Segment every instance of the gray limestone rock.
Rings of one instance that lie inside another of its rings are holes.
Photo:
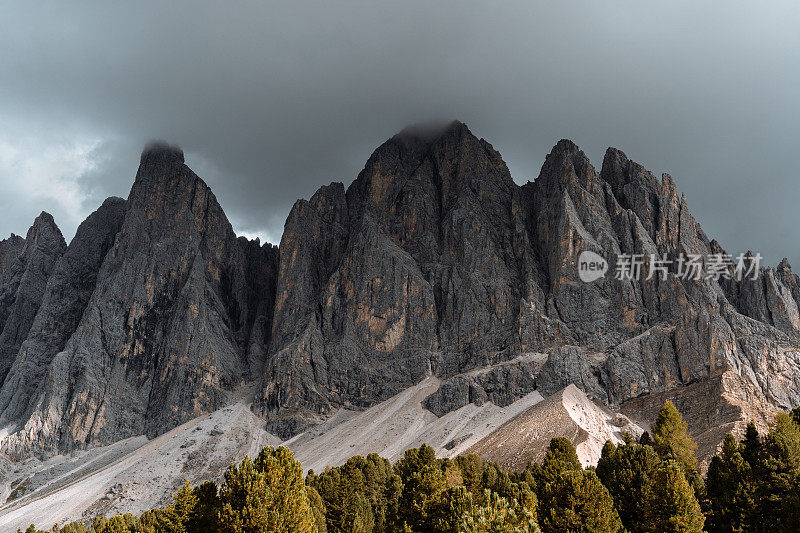
[[[346,193],[339,183],[322,189],[309,202],[299,201],[291,212],[283,234],[272,342],[266,376],[255,408],[268,419],[268,428],[285,437],[321,420],[342,405],[369,406],[413,384],[432,372],[447,377],[474,368],[513,358],[522,348],[517,326],[524,309],[536,309],[524,316],[535,332],[525,337],[528,344],[555,345],[562,333],[547,320],[539,269],[529,242],[523,198],[498,153],[488,143],[473,136],[463,124],[455,122],[436,135],[420,135],[413,131],[402,132],[379,147]]]
[[[49,360],[44,382],[18,428],[2,445],[9,455],[44,454],[107,443],[138,434],[157,435],[193,417],[216,410],[228,402],[228,393],[251,374],[249,355],[265,349],[270,301],[259,296],[272,290],[277,252],[271,247],[253,247],[238,240],[209,187],[184,164],[182,151],[160,142],[146,147],[113,244],[104,255],[101,245],[84,246],[84,257],[70,259],[91,278],[97,257],[103,256],[91,294],[76,326],[61,350],[53,355],[53,345],[39,355]],[[67,283],[92,285],[74,270],[65,278]],[[4,388],[0,397],[15,396]],[[23,351],[18,367],[30,353]],[[75,309],[85,304],[73,301]]]
[[[562,139],[547,157],[538,179],[521,187],[514,185],[500,156],[486,141],[476,139],[463,124],[455,123],[434,136],[403,132],[377,149],[346,194],[340,184],[321,189],[310,202],[299,201],[288,220],[282,244],[272,343],[262,392],[255,405],[273,430],[286,437],[321,420],[341,405],[368,405],[410,385],[429,372],[446,378],[440,390],[426,402],[436,414],[488,399],[487,384],[499,402],[512,401],[536,387],[547,393],[575,382],[597,400],[619,403],[653,392],[669,391],[734,370],[757,380],[752,361],[792,350],[779,330],[796,337],[798,281],[786,263],[774,271],[765,269],[758,285],[726,285],[727,281],[678,279],[675,263],[679,255],[719,253],[696,222],[670,176],[658,178],[618,150],[609,148],[599,173],[573,142]],[[584,250],[595,251],[614,265],[621,254],[640,254],[646,258],[641,279],[619,280],[612,273],[590,285],[577,278],[577,256]],[[547,352],[550,358],[535,378],[520,380],[510,376],[501,387],[496,373],[484,384],[469,371],[506,361],[525,351]],[[797,403],[800,398],[787,384],[760,388],[775,401]],[[673,262],[668,276],[645,278],[652,257]],[[788,362],[784,374],[800,371]]]
[[[502,407],[507,406],[536,388],[536,380],[547,357],[545,354],[525,354],[515,359],[485,368],[454,376],[444,381],[436,392],[428,397],[423,404],[438,417],[471,403],[479,405],[489,401]]]
[[[76,329],[95,286],[99,269],[121,226],[125,201],[119,198],[109,198],[80,225],[73,240],[56,263],[49,280],[41,304],[27,338],[18,353],[0,393],[0,425],[29,415],[39,394],[46,386],[45,375],[55,355],[63,349],[68,339]]]
[[[24,248],[8,267],[3,285],[0,289],[0,308],[3,314],[0,319],[0,381],[4,380],[13,363],[19,349],[27,336],[40,305],[47,286],[48,280],[56,262],[64,251],[66,244],[62,235],[50,214],[42,212],[36,219],[27,234]]]
[[[546,394],[574,383],[598,401],[651,411],[665,397],[690,410],[690,424],[709,449],[747,416],[766,420],[773,410],[800,405],[800,281],[786,261],[774,268],[761,268],[758,279],[680,279],[675,262],[681,254],[724,254],[721,245],[707,238],[669,174],[658,178],[618,150],[609,147],[599,173],[574,142],[560,140],[547,157],[537,180],[517,186],[498,152],[458,121],[437,132],[408,129],[379,146],[350,187],[335,182],[292,207],[279,248],[237,237],[207,185],[184,164],[181,150],[159,142],[146,148],[128,200],[109,200],[83,224],[67,251],[52,221],[43,215],[26,238],[0,240],[0,371],[11,370],[0,392],[0,423],[16,425],[2,446],[10,456],[45,455],[113,441],[136,434],[157,435],[190,418],[221,407],[240,384],[255,385],[254,408],[274,433],[286,438],[324,420],[341,407],[364,409],[434,374],[443,380],[440,389],[424,403],[439,416],[472,402],[506,405],[536,389]],[[587,249],[604,257],[611,267],[606,276],[588,284],[578,277],[577,259]],[[617,279],[614,266],[627,253],[645,258],[640,279]],[[653,258],[671,262],[666,276],[646,276]]]

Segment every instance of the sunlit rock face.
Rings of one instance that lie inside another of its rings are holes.
[[[800,281],[786,261],[774,268],[762,268],[757,279],[681,279],[673,263],[681,256],[726,253],[703,233],[669,175],[658,178],[618,150],[608,149],[599,172],[575,144],[565,139],[555,144],[535,181],[517,186],[497,150],[458,121],[441,128],[410,128],[381,144],[349,187],[334,182],[293,206],[279,247],[237,237],[209,187],[185,165],[181,149],[158,142],[146,147],[128,199],[110,198],[83,223],[68,247],[49,214],[40,216],[27,235],[0,241],[0,427],[8,428],[0,449],[14,458],[45,456],[140,435],[156,436],[190,419],[245,398],[271,431],[284,439],[326,419],[341,407],[365,409],[435,374],[443,383],[424,403],[439,416],[470,403],[507,405],[536,389],[547,396],[573,383],[591,398],[645,416],[667,397],[675,400],[708,450],[749,417],[763,425],[776,410],[800,404]],[[606,275],[590,283],[580,280],[577,257],[587,250],[612,264]],[[633,253],[646,258],[640,279],[616,279],[613,264]],[[668,274],[646,277],[651,255],[670,260]]]

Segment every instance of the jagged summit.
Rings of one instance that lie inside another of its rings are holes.
[[[551,150],[551,153],[572,153],[581,151],[578,145],[573,141],[571,139],[563,138],[556,143]]]
[[[414,372],[424,369],[446,379],[435,403],[445,412],[488,394],[509,399],[510,390],[552,389],[574,381],[598,400],[616,402],[708,378],[751,357],[726,340],[749,328],[718,301],[718,285],[686,286],[677,279],[622,282],[610,276],[589,286],[578,280],[575,266],[580,252],[589,249],[612,259],[621,253],[710,253],[711,245],[668,174],[659,179],[618,149],[608,149],[600,173],[576,144],[564,138],[552,148],[536,181],[516,187],[501,156],[486,141],[476,138],[465,125],[457,122],[431,136],[405,131],[378,147],[344,196],[340,185],[321,188],[309,202],[300,201],[288,219],[282,247],[269,371],[255,408],[267,418],[270,429],[285,437],[328,417],[338,405],[361,404],[377,394],[381,398],[422,378]],[[550,354],[535,380],[492,374],[479,378],[460,376],[465,370],[508,359],[528,350]],[[721,329],[697,328],[705,320],[713,320]],[[714,319],[698,315],[697,309],[710,309]],[[775,397],[794,393],[783,388]],[[644,335],[654,343],[642,346]]]
[[[219,206],[213,193],[206,183],[184,164],[184,157],[181,149],[161,141],[149,143],[142,153],[141,161],[128,198],[129,209],[133,212],[144,212],[149,220],[159,220],[168,225],[180,225],[183,217],[192,216],[199,225],[207,210],[215,211],[214,218],[223,221],[223,225],[229,226],[227,219]],[[223,231],[228,231],[220,228],[214,228]]]
[[[0,256],[0,267],[2,275],[0,279],[0,382],[2,382],[17,357],[20,347],[27,337],[54,266],[66,247],[65,241],[52,216],[44,210],[34,221],[28,231],[24,240],[9,240],[0,250],[4,256],[8,253],[8,259]]]
[[[53,235],[56,237],[61,236],[61,232],[52,215],[48,212],[42,211],[36,218],[28,232],[26,239],[27,240],[34,238],[44,233],[48,233]],[[63,241],[63,236],[61,238]]]
[[[744,403],[753,401],[761,424],[775,408],[800,404],[800,311],[800,280],[784,262],[776,269],[762,269],[759,281],[680,280],[675,274],[627,280],[608,275],[588,284],[579,278],[576,265],[582,251],[591,250],[612,262],[624,254],[707,254],[722,248],[707,238],[669,176],[656,177],[620,150],[608,149],[599,172],[575,143],[562,139],[550,150],[537,180],[518,187],[494,147],[457,121],[432,128],[409,128],[378,146],[352,184],[333,183],[295,204],[286,222],[280,248],[237,237],[210,188],[185,163],[181,149],[161,142],[146,146],[128,200],[110,199],[86,221],[67,250],[52,219],[42,214],[30,239],[0,240],[0,372],[9,374],[0,390],[0,422],[17,428],[0,441],[0,450],[13,457],[46,456],[144,434],[152,437],[228,404],[244,387],[254,391],[253,408],[270,431],[287,438],[328,419],[341,408],[367,408],[432,376],[442,385],[427,402],[440,415],[488,400],[502,408],[534,390],[552,393],[573,382],[594,401],[619,406],[671,397],[684,408],[693,432],[713,442],[716,429],[740,427]],[[699,390],[709,401],[696,401]]]
[[[597,172],[584,152],[573,142],[567,139],[563,139],[557,142],[546,157],[541,169],[539,177],[534,182],[540,194],[551,195],[560,191],[566,187],[569,181],[574,180],[587,189],[592,187],[592,181],[596,179]]]
[[[120,201],[124,203],[125,199],[117,196],[110,196],[105,199],[101,205],[115,204],[120,202]]]
[[[54,287],[55,295],[44,301],[38,315],[44,318],[44,336],[37,330],[28,346],[8,345],[8,353],[19,354],[19,362],[36,361],[47,377],[43,380],[24,364],[0,392],[0,400],[6,398],[10,418],[21,416],[19,429],[0,444],[10,455],[43,454],[114,441],[141,434],[157,435],[197,415],[215,410],[226,403],[229,392],[262,366],[271,324],[277,249],[239,242],[210,188],[185,165],[179,149],[161,144],[147,146],[127,202],[110,200],[81,228]],[[30,308],[31,323],[47,283],[40,284],[37,305]],[[77,301],[64,301],[64,295],[81,295]],[[35,384],[20,390],[19,382]]]

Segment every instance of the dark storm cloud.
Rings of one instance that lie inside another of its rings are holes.
[[[410,123],[461,119],[502,153],[517,181],[535,178],[547,151],[561,137],[572,138],[599,168],[605,147],[614,145],[658,174],[671,172],[706,231],[731,251],[758,249],[772,264],[785,255],[800,261],[795,229],[800,223],[800,185],[793,162],[798,137],[800,64],[799,11],[796,3],[677,2],[429,3],[405,2],[379,6],[371,2],[271,3],[253,2],[85,3],[0,2],[0,233],[23,232],[41,208],[53,212],[69,238],[80,220],[108,195],[127,196],[143,144],[154,137],[182,145],[189,165],[209,182],[238,231],[279,239],[285,217],[296,197],[309,197],[321,183],[352,180],[377,144]]]

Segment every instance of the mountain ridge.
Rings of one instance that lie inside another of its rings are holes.
[[[725,253],[716,241],[707,238],[668,173],[659,178],[615,148],[607,149],[599,172],[575,143],[564,138],[552,148],[537,179],[517,186],[499,152],[457,120],[438,131],[407,129],[378,146],[352,184],[332,183],[292,206],[279,247],[237,237],[211,189],[186,166],[181,149],[161,141],[146,146],[128,199],[108,199],[67,246],[45,218],[48,239],[12,237],[0,243],[0,323],[4,326],[1,349],[0,424],[8,429],[0,450],[14,459],[68,452],[144,434],[152,438],[196,417],[225,407],[242,385],[254,389],[253,412],[264,419],[266,429],[286,439],[324,421],[340,409],[366,409],[434,375],[443,383],[424,405],[440,416],[469,404],[490,401],[503,408],[535,390],[551,394],[575,382],[591,399],[620,408],[669,396],[680,406],[697,435],[723,427],[739,431],[747,415],[763,426],[772,412],[800,404],[800,282],[786,260],[775,268],[761,268],[759,280],[680,280],[673,269],[665,279],[618,280],[610,274],[590,284],[579,280],[576,265],[580,251],[594,251],[611,262],[625,254],[665,255]],[[25,279],[25,259],[37,252],[36,269]]]

